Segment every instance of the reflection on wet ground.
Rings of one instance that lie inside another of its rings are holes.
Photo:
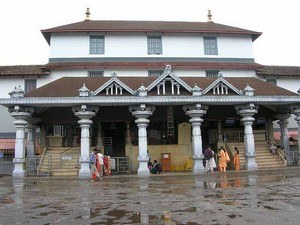
[[[153,224],[157,225],[186,224],[192,225],[201,224],[279,224],[299,224],[300,214],[300,168],[282,170],[258,172],[222,173],[195,175],[189,173],[177,174],[166,174],[150,176],[149,178],[139,179],[135,176],[116,176],[106,177],[100,182],[92,183],[87,180],[83,180],[67,178],[62,179],[46,178],[27,178],[23,180],[16,180],[9,177],[0,177],[0,225],[5,224],[129,224]]]

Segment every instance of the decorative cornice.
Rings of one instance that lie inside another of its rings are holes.
[[[0,104],[6,106],[6,107],[18,105],[24,105],[36,107],[49,106],[59,106],[66,107],[83,104],[103,106],[120,105],[132,105],[145,103],[146,104],[164,105],[167,104],[174,105],[178,105],[200,103],[204,104],[225,105],[252,103],[258,104],[279,105],[285,106],[293,104],[300,104],[300,96],[242,96],[239,95],[235,96],[146,96],[142,98],[137,96],[96,96],[81,98],[83,97],[33,97],[21,98],[11,99],[13,98],[0,99]]]

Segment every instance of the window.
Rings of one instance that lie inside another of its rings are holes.
[[[36,89],[36,85],[37,81],[36,79],[26,79],[25,82],[25,94],[35,89]]]
[[[63,126],[61,125],[54,125],[53,128],[53,135],[56,136],[64,136],[65,134],[65,130]]]
[[[148,54],[162,54],[162,37],[160,36],[150,36],[146,37],[148,38]]]
[[[204,54],[207,55],[218,55],[217,38],[218,37],[203,37],[204,41]]]
[[[151,77],[158,77],[163,74],[163,70],[149,70],[148,72],[148,76]]]
[[[104,71],[89,71],[88,74],[89,77],[103,77],[104,73]]]
[[[274,85],[277,85],[277,79],[275,78],[268,78],[267,77],[266,82],[270,83]]]
[[[218,70],[207,70],[205,71],[206,77],[218,77],[220,71]]]
[[[104,54],[104,36],[90,36],[90,54]]]

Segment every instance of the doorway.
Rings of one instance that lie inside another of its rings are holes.
[[[104,150],[104,154],[109,155],[113,157],[121,157],[125,156],[125,136],[126,126],[124,122],[105,122],[100,125],[102,125],[103,139]]]

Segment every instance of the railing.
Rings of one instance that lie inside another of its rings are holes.
[[[282,161],[285,167],[286,165],[287,167],[286,153],[279,148],[277,148],[275,142],[272,141],[266,133],[266,140],[269,145],[270,145],[270,149],[272,145],[273,146],[276,148],[275,152]]]
[[[42,156],[35,156],[33,157],[26,157],[25,160],[25,168],[26,176],[50,176],[52,172],[52,160],[51,156],[43,156],[43,159]],[[42,166],[43,164],[43,168]]]
[[[111,170],[113,174],[128,173],[129,169],[129,161],[128,157],[111,157]]]

